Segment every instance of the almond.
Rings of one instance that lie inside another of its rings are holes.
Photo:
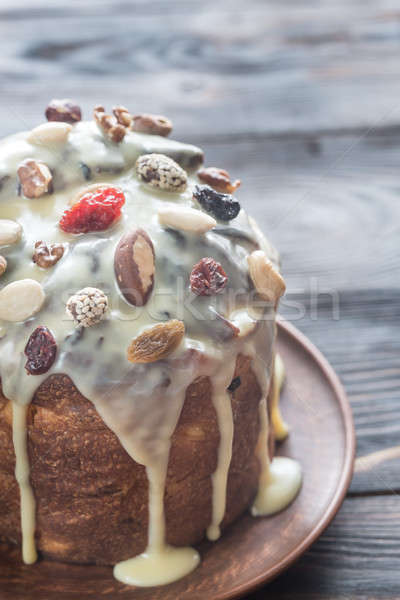
[[[185,327],[183,322],[178,320],[171,320],[167,322],[158,324],[151,328],[146,330],[132,340],[127,352],[127,357],[130,362],[135,363],[150,363],[166,357],[174,351],[179,345],[183,338],[185,331]]]
[[[147,302],[153,289],[154,284],[155,264],[155,256],[153,244],[148,234],[142,229],[134,229],[124,235],[120,240],[116,248],[114,256],[114,269],[118,285],[123,296],[129,303],[135,306],[144,306]]]
[[[12,322],[24,321],[39,311],[44,303],[45,295],[42,287],[40,283],[31,279],[23,279],[11,283],[4,287],[0,292],[0,319]]]
[[[271,302],[276,306],[280,298],[285,292],[286,286],[283,278],[266,255],[262,250],[258,250],[251,253],[247,258],[249,268],[250,276],[259,295],[264,299]]]
[[[31,130],[27,137],[28,142],[34,145],[40,145],[44,146],[48,145],[65,143],[72,128],[72,127],[69,123],[53,121],[44,123]]]
[[[20,224],[15,221],[7,219],[0,219],[0,246],[14,244],[20,241],[22,234],[22,228]]]
[[[217,224],[216,220],[212,217],[199,210],[189,207],[180,205],[166,204],[158,210],[158,217],[160,224],[171,228],[198,234],[203,234],[215,227]]]

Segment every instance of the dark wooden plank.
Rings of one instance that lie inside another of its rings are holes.
[[[400,502],[398,496],[347,499],[331,526],[321,538],[299,562],[277,580],[263,590],[248,597],[248,600],[258,600],[270,598],[274,600],[331,600],[336,597],[345,600],[399,599],[400,573],[398,566],[400,555]]]
[[[397,0],[364,1],[350,0],[271,2],[231,0],[221,3],[205,0],[98,1],[86,0],[72,2],[37,0],[12,2],[7,0],[1,3],[0,11],[2,100],[0,114],[1,129],[6,133],[37,123],[43,112],[45,100],[53,96],[73,96],[80,100],[87,115],[95,102],[124,103],[134,111],[164,112],[175,121],[178,135],[184,137],[252,133],[268,135],[310,131],[387,127],[399,124],[398,98],[400,94],[399,31],[399,13]]]

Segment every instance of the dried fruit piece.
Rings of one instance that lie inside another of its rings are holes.
[[[140,180],[147,183],[153,187],[172,192],[181,192],[185,190],[187,185],[187,174],[176,162],[167,156],[160,154],[153,153],[140,156],[136,162],[136,171]]]
[[[193,193],[193,196],[205,211],[207,212],[217,219],[224,221],[229,221],[237,217],[240,211],[241,207],[238,201],[234,197],[229,194],[225,194],[218,192],[206,185],[201,186],[197,185]]]
[[[227,389],[232,393],[241,385],[241,380],[240,376],[236,376],[231,382]]]
[[[125,197],[123,193],[120,189],[111,187],[102,188],[97,186],[95,190],[86,192],[72,208],[65,211],[59,223],[62,230],[68,233],[86,233],[96,231],[103,231],[109,228],[121,215],[121,208],[125,202]]]
[[[197,174],[200,180],[207,184],[217,191],[225,193],[233,193],[241,184],[241,180],[236,180],[232,183],[229,173],[225,170],[219,168],[213,167],[208,167],[200,170]]]
[[[92,326],[98,323],[103,319],[108,308],[108,300],[103,291],[92,287],[87,287],[80,290],[70,297],[66,306],[66,311],[73,319],[76,325],[86,327]]]
[[[50,191],[52,180],[51,172],[45,163],[28,158],[21,162],[18,167],[17,172],[21,185],[23,194],[28,198],[37,198]]]
[[[25,368],[30,375],[40,375],[45,373],[50,369],[54,362],[57,351],[57,346],[56,341],[51,331],[46,326],[38,326],[33,332],[29,338],[24,351],[27,358]]]
[[[132,123],[132,116],[126,108],[122,106],[117,106],[113,108],[113,113],[119,124],[125,126],[123,127],[127,128],[131,127]]]
[[[56,122],[54,121],[69,123],[74,123],[80,121],[82,116],[80,107],[73,101],[69,99],[52,99],[46,108],[45,115],[48,121]]]
[[[190,284],[192,292],[197,295],[208,296],[220,293],[224,288],[228,282],[228,278],[220,263],[209,257],[201,259],[193,268],[190,277]]]
[[[24,279],[10,283],[0,290],[0,319],[11,322],[15,322],[24,321],[39,311],[44,303],[45,295],[42,287],[40,283],[31,279]]]
[[[172,123],[169,119],[165,117],[160,115],[144,114],[133,115],[133,123],[132,127],[133,131],[167,137],[171,132],[173,127]]]
[[[42,241],[35,242],[35,250],[32,258],[33,262],[37,264],[40,268],[49,268],[55,265],[62,257],[64,253],[64,244],[53,244],[49,245]]]
[[[127,351],[127,357],[130,362],[135,363],[150,363],[166,357],[174,351],[179,345],[183,338],[185,331],[185,327],[183,322],[175,319],[167,322],[158,324],[151,328],[146,330],[141,334],[133,339]]]
[[[27,135],[27,141],[32,144],[46,146],[65,143],[72,128],[70,124],[58,122],[47,122],[36,127]]]
[[[215,219],[199,210],[194,209],[190,207],[171,204],[166,204],[158,210],[158,217],[160,224],[170,228],[200,234],[205,233],[217,225]]]
[[[4,257],[0,255],[0,277],[4,274],[7,268],[7,261]]]
[[[117,143],[121,142],[124,138],[127,131],[126,127],[120,124],[114,116],[105,113],[104,107],[98,104],[94,109],[94,119],[100,128],[107,137],[113,142]]]
[[[283,278],[264,252],[261,250],[256,250],[250,254],[247,258],[249,268],[250,276],[257,291],[261,297],[268,301],[273,303],[276,307],[280,297],[285,293],[286,286]]]
[[[0,219],[0,246],[14,244],[20,241],[22,234],[22,228],[20,224],[15,221],[7,219]]]
[[[155,261],[155,257],[153,244],[147,233],[142,229],[135,229],[123,235],[116,248],[114,258],[114,266],[117,282],[123,296],[131,304],[137,306],[142,306],[146,304],[148,300],[154,285]]]

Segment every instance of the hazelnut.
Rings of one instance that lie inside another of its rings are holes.
[[[81,120],[81,110],[79,106],[73,101],[69,99],[52,99],[46,108],[45,115],[48,121],[55,121],[69,123],[73,123],[77,122]]]

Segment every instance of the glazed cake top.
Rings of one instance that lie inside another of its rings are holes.
[[[97,112],[97,120],[77,123],[50,122],[30,131],[8,137],[0,143],[0,252],[7,261],[7,268],[1,279],[0,304],[0,373],[5,394],[11,399],[26,404],[41,381],[51,373],[69,373],[85,395],[92,389],[131,383],[139,378],[144,389],[166,379],[165,360],[151,360],[144,365],[127,360],[127,350],[138,335],[155,325],[177,320],[184,323],[184,336],[172,343],[172,357],[193,355],[196,349],[210,356],[223,350],[240,336],[234,321],[245,319],[249,333],[257,314],[254,308],[255,286],[249,274],[248,256],[261,247],[276,265],[276,254],[241,208],[235,219],[228,218],[241,207],[235,198],[227,195],[228,213],[222,195],[209,187],[196,174],[204,158],[200,148],[170,140],[162,136],[132,130],[138,122],[130,117],[130,126],[124,126],[109,118],[108,123],[124,128],[122,141],[115,141]],[[88,188],[96,193],[97,184],[122,191],[124,201],[120,216],[103,231],[66,233],[59,224],[62,217]],[[47,371],[33,376],[24,369],[27,358],[24,351],[31,334],[42,325],[49,329],[56,343],[55,361]],[[211,258],[220,264],[227,277],[219,289],[204,296],[189,283],[193,267],[203,258]],[[73,321],[68,300],[73,297],[79,308],[86,295],[76,298],[76,293],[88,287],[97,289],[105,295],[88,297],[99,305],[102,320],[86,327],[90,320]],[[207,204],[200,204],[193,192],[208,189]],[[114,255],[123,235],[129,238],[119,258]],[[132,265],[132,246],[138,228],[140,232]],[[179,164],[163,164],[163,157],[170,157]],[[182,336],[172,327],[172,335]]]

